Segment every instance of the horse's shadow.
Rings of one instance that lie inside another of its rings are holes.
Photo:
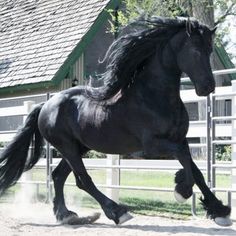
[[[146,232],[167,233],[174,233],[172,234],[181,233],[193,233],[197,235],[200,234],[204,234],[208,235],[214,233],[214,235],[225,235],[229,236],[232,235],[236,235],[236,230],[235,230],[231,228],[225,228],[215,227],[205,228],[197,226],[186,226],[180,225],[176,226],[161,226],[155,225],[157,226],[149,225],[124,225],[116,226],[112,224],[97,223],[85,225],[73,225],[53,224],[49,224],[29,223],[19,224],[22,226],[48,227],[50,228],[57,227],[64,227],[74,229],[78,229],[82,227],[84,228],[91,229],[123,229],[133,230],[142,232]]]

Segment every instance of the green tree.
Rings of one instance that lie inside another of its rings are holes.
[[[182,15],[186,15],[185,8],[181,7],[181,5],[176,3],[179,1],[173,0],[123,0],[124,8],[118,12],[118,19],[120,24],[125,26],[128,22],[137,17],[141,14],[145,13],[147,15],[156,15],[163,16],[174,17]]]
[[[192,16],[196,18],[205,24],[213,28],[215,26],[225,22],[229,16],[236,16],[236,0],[227,0],[229,1],[221,0],[124,0],[122,1],[125,6],[124,10],[120,10],[118,13],[118,19],[121,25],[125,25],[131,20],[137,17],[140,13],[144,12],[149,15],[155,15],[172,17],[179,16]],[[220,30],[218,30],[218,37],[223,38],[223,35],[227,34],[229,30],[229,25],[225,24],[220,26]],[[227,44],[227,40],[225,38],[225,44]]]

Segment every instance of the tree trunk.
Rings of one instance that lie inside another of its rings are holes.
[[[194,17],[200,21],[202,23],[207,25],[211,28],[215,27],[214,26],[214,11],[213,0],[193,0],[192,3],[192,7],[193,17]]]

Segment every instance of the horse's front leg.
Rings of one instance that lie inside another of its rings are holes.
[[[147,156],[151,158],[164,157],[173,157],[177,158],[183,167],[183,169],[179,170],[176,174],[175,180],[176,184],[175,191],[175,197],[177,201],[182,202],[186,201],[189,197],[191,197],[193,192],[192,188],[194,184],[194,179],[191,166],[191,162],[192,160],[188,146],[187,142],[185,139],[184,141],[179,143],[167,140],[168,139],[158,139],[152,138],[154,139],[148,140],[147,141],[144,146],[144,150]]]
[[[187,141],[185,140],[181,143],[175,143],[168,140],[162,139],[154,140],[147,142],[148,143],[145,147],[146,154],[151,157],[155,157],[172,156],[176,157],[180,162],[184,168],[178,171],[175,178],[176,185],[175,192],[175,196],[177,200],[182,202],[188,198],[192,195],[192,187],[195,182],[203,194],[204,198],[201,198],[202,204],[204,208],[207,212],[208,217],[214,219],[216,223],[222,226],[228,226],[232,224],[232,222],[229,218],[231,209],[227,206],[223,205],[221,201],[217,199],[215,195],[211,191],[207,185],[201,172],[192,159],[190,153]]]
[[[181,149],[177,152],[176,157],[177,158],[184,169],[182,169],[176,172],[175,181],[176,185],[175,190],[175,197],[178,202],[185,202],[188,198],[192,196],[193,193],[192,188],[195,182],[191,166],[192,159],[188,144],[186,138],[181,145]]]

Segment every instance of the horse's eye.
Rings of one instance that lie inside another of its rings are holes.
[[[213,43],[211,39],[208,39],[206,42],[206,46],[209,52],[211,53],[213,50]]]

